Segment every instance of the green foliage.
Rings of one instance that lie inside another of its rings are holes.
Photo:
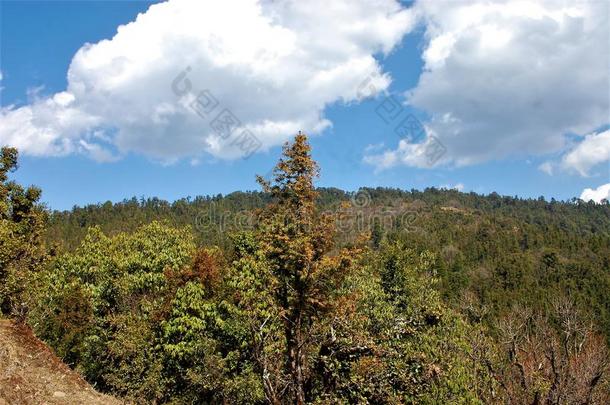
[[[31,300],[32,311],[30,321],[36,332],[53,346],[59,355],[82,372],[90,380],[121,393],[154,398],[160,395],[158,349],[154,343],[157,332],[155,323],[169,287],[164,272],[177,270],[189,263],[195,250],[190,231],[170,228],[158,223],[153,223],[132,234],[119,234],[113,237],[106,236],[97,228],[92,228],[76,252],[58,257],[46,270],[37,274]]]
[[[43,232],[46,219],[46,214],[38,202],[41,194],[40,188],[32,187],[25,189],[17,183],[8,180],[8,174],[17,169],[18,154],[16,149],[3,147],[0,152],[0,314],[15,315],[21,319],[25,317],[27,310],[24,297],[25,286],[30,275],[42,266],[46,258],[46,252],[43,242]]]
[[[320,356],[322,391],[318,400],[327,403],[479,403],[477,388],[487,392],[494,385],[490,378],[479,376],[467,361],[471,349],[466,337],[475,331],[454,312],[442,304],[440,296],[433,288],[436,282],[433,272],[434,257],[428,253],[417,254],[399,243],[383,244],[379,253],[372,254],[364,261],[369,263],[350,276],[341,290],[342,308],[331,325],[332,335],[323,348],[324,356]]]
[[[493,193],[487,196],[432,188],[423,191],[380,188],[360,190],[370,196],[370,204],[363,209],[351,207],[348,213],[370,219],[366,230],[355,226],[338,226],[337,245],[343,246],[353,240],[359,231],[370,230],[372,246],[377,249],[383,240],[400,240],[418,252],[427,250],[437,253],[438,289],[458,309],[464,294],[474,293],[489,310],[484,319],[488,327],[516,301],[538,306],[543,302],[539,297],[551,297],[568,290],[581,309],[595,318],[597,324],[610,341],[610,297],[607,293],[610,283],[610,204],[593,204],[576,200],[563,202],[553,200],[512,198]],[[255,217],[256,211],[272,200],[270,193],[240,192],[228,195],[179,200],[172,204],[156,199],[138,201],[134,199],[120,203],[76,208],[70,212],[52,213],[49,241],[70,248],[79,242],[89,225],[100,225],[108,234],[123,230],[131,231],[153,219],[163,219],[174,225],[196,224],[202,213],[209,219],[204,227],[196,226],[195,235],[198,244],[217,245],[224,250],[233,249],[227,231],[239,227],[239,221],[222,221],[221,217],[233,219],[240,213]],[[349,203],[351,194],[335,189],[317,189],[319,210],[334,213],[343,212],[340,204]],[[381,212],[387,212],[393,219],[389,224],[375,217]],[[406,223],[404,213],[412,214],[413,220]],[[251,227],[251,222],[245,221],[242,226]],[[228,222],[230,227],[221,227]]]

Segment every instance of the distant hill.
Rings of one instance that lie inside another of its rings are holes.
[[[376,209],[384,209],[386,213],[404,214],[405,210],[418,213],[437,211],[437,215],[446,216],[461,212],[470,212],[479,217],[507,218],[537,227],[547,228],[551,227],[577,235],[610,235],[610,204],[597,204],[576,199],[569,201],[546,200],[542,197],[529,199],[500,195],[494,192],[488,195],[461,192],[454,190],[428,188],[423,191],[379,188],[362,188],[357,192],[349,192],[335,188],[319,188],[319,203],[324,209],[335,210],[343,203],[348,203],[357,211]],[[155,220],[166,221],[175,226],[192,226],[197,237],[204,243],[218,243],[218,237],[235,228],[243,228],[250,225],[243,213],[262,207],[269,202],[269,195],[256,191],[239,191],[224,195],[189,197],[170,202],[157,198],[130,198],[117,203],[109,202],[75,207],[70,211],[51,211],[48,240],[69,249],[78,245],[90,226],[100,226],[104,232],[111,234],[124,231],[132,231]]]
[[[349,244],[362,230],[371,232],[372,245],[378,246],[381,239],[400,240],[418,251],[429,250],[436,254],[441,293],[457,307],[464,306],[463,295],[473,294],[488,310],[487,318],[492,321],[517,303],[535,307],[556,296],[566,294],[576,301],[581,309],[589,314],[610,341],[610,203],[597,204],[576,199],[569,201],[548,201],[543,198],[527,199],[492,194],[487,195],[432,188],[423,191],[382,188],[362,188],[356,193],[333,188],[320,188],[318,201],[322,208],[336,218],[340,244]],[[269,195],[261,192],[236,192],[228,195],[189,197],[171,203],[157,198],[125,200],[119,203],[108,203],[76,207],[69,211],[51,213],[47,239],[58,253],[78,247],[90,226],[99,226],[104,233],[111,235],[121,232],[130,232],[156,219],[177,227],[190,226],[199,245],[231,248],[230,233],[254,227],[254,212],[269,202]]]
[[[7,320],[0,320],[0,405],[28,404],[89,404],[93,405],[110,404],[120,404],[121,402],[108,396],[98,393],[77,373],[61,362],[46,345],[36,338],[27,326],[19,325]]]

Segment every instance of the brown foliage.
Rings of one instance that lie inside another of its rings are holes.
[[[605,404],[610,403],[609,379],[610,367],[610,354],[603,338],[590,324],[586,322],[570,301],[558,300],[553,306],[553,316],[544,316],[522,308],[516,310],[503,320],[500,326],[509,364],[502,374],[501,379],[508,403],[523,404]]]
[[[222,263],[219,263],[219,256],[214,251],[204,248],[200,248],[195,253],[191,264],[178,270],[167,268],[164,273],[169,285],[175,290],[193,281],[201,283],[211,292],[220,282],[222,275],[221,269],[223,269]]]
[[[330,255],[334,248],[335,227],[331,217],[318,212],[316,205],[316,193],[313,183],[319,172],[317,164],[311,157],[311,148],[304,134],[299,133],[292,142],[284,146],[283,157],[276,166],[272,183],[258,177],[259,182],[265,191],[271,194],[273,201],[261,214],[258,231],[258,237],[272,275],[270,284],[277,309],[283,320],[286,355],[285,374],[291,377],[288,388],[282,400],[301,404],[305,403],[307,395],[307,381],[312,365],[308,363],[308,353],[317,344],[314,332],[315,325],[334,308],[336,303],[334,292],[350,270],[357,252],[344,250],[335,255]],[[281,390],[266,386],[269,402],[277,402],[281,399],[276,393]]]

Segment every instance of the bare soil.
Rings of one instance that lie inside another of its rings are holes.
[[[48,346],[36,338],[29,327],[6,320],[0,320],[0,405],[43,404],[90,404],[94,405],[107,404],[121,404],[122,402],[109,396],[103,395],[97,392],[76,372],[72,370],[59,359]]]

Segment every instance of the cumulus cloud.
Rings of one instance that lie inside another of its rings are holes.
[[[212,127],[211,123],[222,110],[232,121],[235,135],[247,130],[260,141],[261,150],[279,144],[300,129],[318,133],[331,124],[324,116],[325,105],[338,101],[348,102],[360,100],[359,85],[367,77],[373,77],[376,91],[383,91],[392,80],[374,59],[373,54],[390,52],[412,26],[412,13],[394,0],[325,1],[285,2],[246,0],[207,2],[191,0],[171,0],[152,6],[130,23],[119,27],[115,37],[92,44],[86,44],[74,55],[67,76],[67,90],[24,106],[7,106],[0,111],[0,142],[11,144],[32,155],[59,155],[81,152],[106,162],[131,151],[164,161],[196,157],[205,151],[223,159],[241,155],[240,145]]]
[[[583,176],[589,176],[591,169],[601,163],[610,161],[610,129],[600,133],[594,133],[586,136],[582,142],[581,142],[564,156],[562,160],[562,167],[574,170]]]
[[[610,183],[604,184],[595,189],[587,188],[581,193],[580,199],[587,201],[593,201],[599,204],[603,200],[610,201]]]
[[[513,156],[540,155],[560,153],[570,146],[566,134],[581,136],[609,123],[610,60],[608,2],[551,0],[547,1],[518,1],[418,2],[414,8],[425,29],[424,70],[416,87],[405,95],[408,104],[429,114],[428,127],[447,148],[447,156],[436,164],[450,163],[460,166]],[[418,148],[401,142],[396,150],[370,156],[368,160],[386,166],[399,164],[426,167],[417,156]],[[566,162],[582,174],[591,167],[581,160],[600,161],[579,152],[568,156]],[[585,137],[583,144],[594,142]],[[598,137],[598,142],[607,142],[605,138]]]

